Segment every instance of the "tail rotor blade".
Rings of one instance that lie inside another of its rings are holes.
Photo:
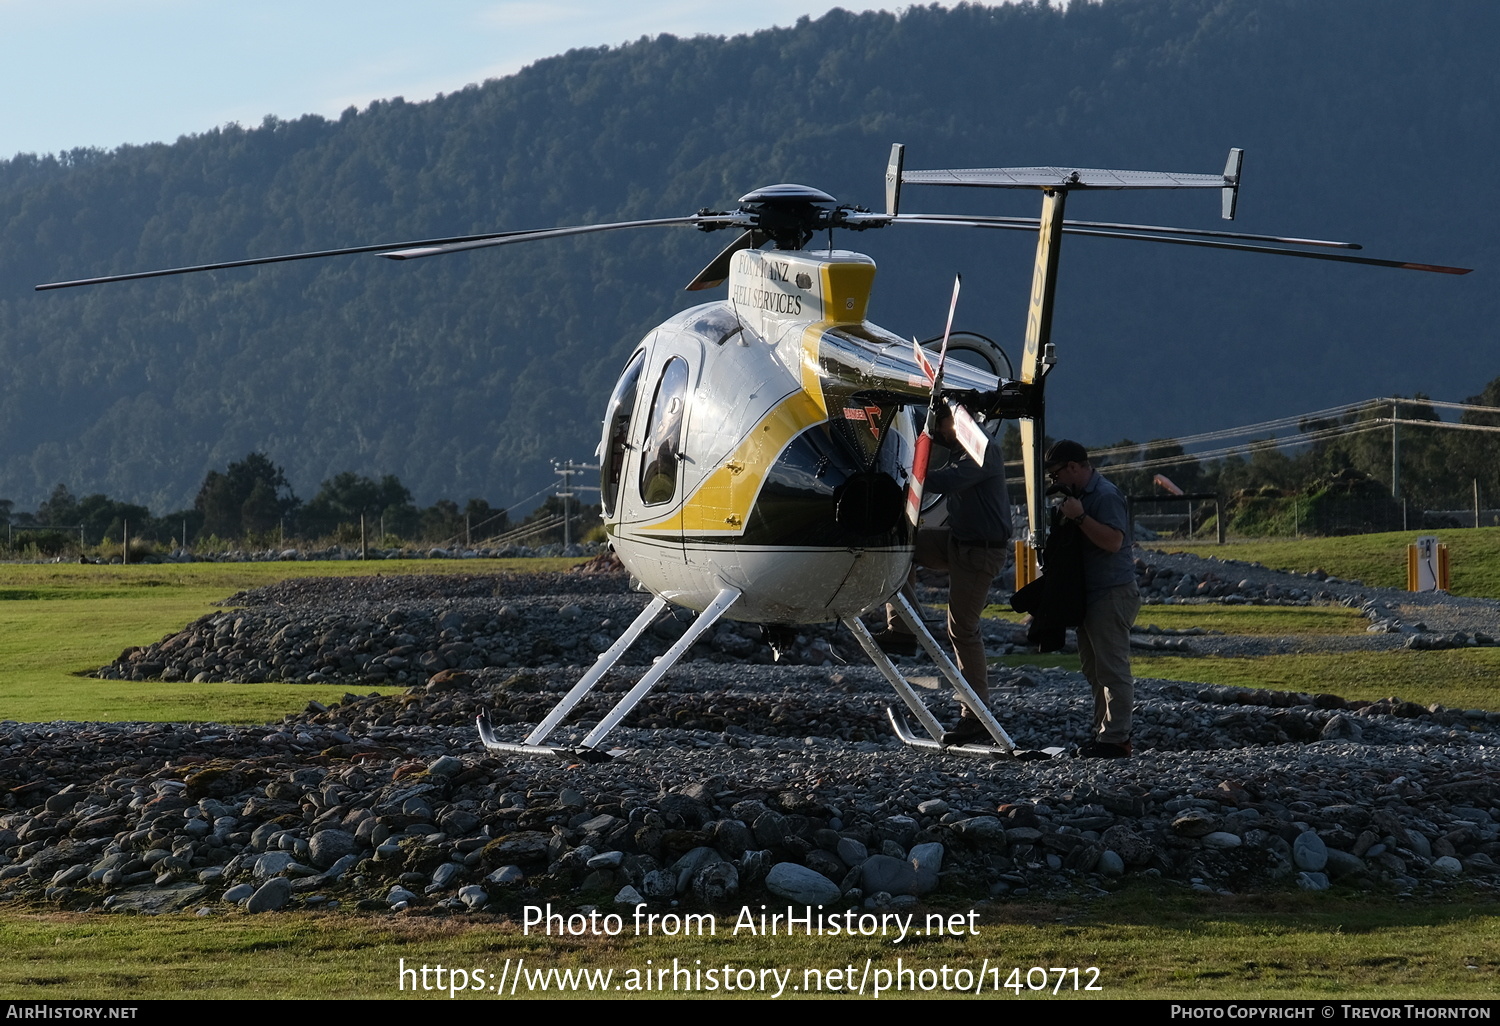
[[[956,275],[937,366],[933,368],[920,343],[913,339],[914,349],[917,361],[932,385],[927,416],[923,429],[916,442],[907,494],[907,514],[910,522],[915,528],[920,516],[922,498],[932,442],[932,427],[936,418],[937,405],[941,401],[941,383],[948,345],[961,286],[961,275]]]
[[[948,404],[952,412],[957,440],[968,455],[980,466],[984,464],[988,441],[988,437],[966,408],[950,400]]]

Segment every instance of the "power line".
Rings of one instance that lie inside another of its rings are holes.
[[[1150,448],[1164,444],[1176,444],[1183,448],[1256,434],[1272,435],[1242,443],[1173,455],[1108,464],[1115,469],[1158,469],[1241,454],[1310,444],[1345,435],[1352,435],[1398,426],[1500,433],[1500,426],[1433,420],[1418,420],[1387,415],[1306,430],[1306,425],[1340,420],[1354,414],[1397,409],[1403,405],[1489,414],[1500,417],[1500,407],[1477,404],[1394,397],[1380,397],[1231,428],[1227,428],[1134,445],[1124,445],[1091,450],[1091,458],[1139,454]],[[1274,437],[1289,428],[1296,428],[1300,433],[1289,437]],[[1008,461],[1007,467],[1021,468],[1021,461]]]

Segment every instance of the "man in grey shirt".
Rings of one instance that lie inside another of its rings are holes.
[[[1123,494],[1092,467],[1086,449],[1076,441],[1060,440],[1048,450],[1044,462],[1048,476],[1069,494],[1060,507],[1061,516],[1077,525],[1084,537],[1085,614],[1077,635],[1082,669],[1094,692],[1093,738],[1077,750],[1080,757],[1115,758],[1130,756],[1133,698],[1133,681],[1130,664],[1130,629],[1139,610],[1140,600],[1128,530],[1128,511]]]

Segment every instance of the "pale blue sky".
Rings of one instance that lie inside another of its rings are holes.
[[[308,112],[334,116],[347,107],[398,95],[415,101],[518,70],[531,62],[577,47],[616,45],[648,35],[731,35],[792,24],[804,13],[817,17],[833,7],[872,9],[877,3],[807,0],[672,0],[640,5],[610,0],[269,0],[0,0],[0,157],[174,139],[233,121],[253,127],[268,113],[289,119]]]

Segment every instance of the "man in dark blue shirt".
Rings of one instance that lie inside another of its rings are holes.
[[[1113,758],[1130,756],[1133,697],[1133,681],[1130,664],[1130,629],[1141,606],[1128,530],[1128,511],[1123,494],[1092,467],[1086,449],[1076,441],[1060,440],[1049,449],[1044,460],[1047,475],[1069,495],[1060,506],[1061,515],[1078,526],[1085,539],[1084,554],[1085,614],[1077,635],[1083,673],[1092,686],[1095,701],[1092,738],[1077,750],[1080,757]]]
[[[945,526],[918,530],[914,560],[916,565],[949,571],[948,632],[960,673],[982,701],[988,699],[988,672],[980,621],[993,580],[1006,566],[1011,528],[1004,462],[998,442],[988,440],[982,465],[973,460],[958,444],[951,411],[946,404],[939,404],[933,437],[955,454],[948,466],[928,472],[924,487],[947,498],[947,520]],[[984,727],[963,708],[958,726],[943,736],[943,743],[950,745],[992,740]],[[882,643],[890,650],[915,652],[915,640],[900,628],[888,606],[888,625]],[[915,594],[908,585],[904,592],[915,607]]]

